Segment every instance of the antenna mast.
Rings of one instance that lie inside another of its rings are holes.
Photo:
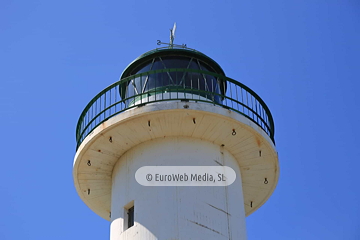
[[[186,44],[179,45],[175,44],[174,45],[175,34],[176,26],[176,22],[175,22],[173,27],[174,28],[170,29],[170,43],[165,43],[160,41],[162,40],[157,40],[157,45],[163,45],[161,44],[168,45],[168,48],[173,49],[174,47],[181,48],[187,48]]]
[[[174,28],[170,29],[170,41],[169,48],[173,48],[173,45],[175,44],[173,44],[175,36],[176,24],[176,22],[175,22],[173,27]]]

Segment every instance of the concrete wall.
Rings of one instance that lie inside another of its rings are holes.
[[[246,239],[245,214],[240,168],[237,161],[227,150],[220,146],[203,140],[185,137],[166,137],[152,140],[139,144],[123,154],[115,166],[112,175],[111,222],[110,240],[143,240],[198,239],[215,240],[228,239],[241,240]],[[138,184],[135,179],[135,173],[140,167],[147,166],[218,166],[222,164],[231,167],[236,173],[237,177],[234,183],[226,187],[148,187]],[[127,230],[124,222],[126,211],[123,209],[133,202],[135,209],[135,225]]]

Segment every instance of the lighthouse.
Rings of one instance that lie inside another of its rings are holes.
[[[120,80],[107,87],[96,95],[87,105],[81,114],[76,127],[76,152],[73,165],[73,176],[76,189],[80,197],[93,212],[110,222],[110,240],[138,240],[203,239],[210,240],[229,239],[238,240],[247,239],[245,218],[261,207],[268,199],[276,187],[279,175],[279,166],[274,137],[274,123],[270,110],[262,99],[252,90],[240,82],[226,76],[224,71],[217,62],[205,54],[184,45],[173,44],[175,27],[170,32],[170,44],[158,42],[159,47],[143,54],[130,63],[121,74]]]

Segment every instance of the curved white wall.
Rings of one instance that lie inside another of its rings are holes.
[[[157,240],[179,239],[183,240],[194,239],[219,240],[223,239],[242,240],[246,238],[245,214],[240,169],[234,157],[226,150],[219,146],[209,142],[198,139],[183,137],[168,137],[152,140],[139,144],[122,155],[114,168],[112,176],[111,223],[110,240]],[[219,166],[219,163],[232,168],[236,173],[237,177],[234,183],[226,187],[148,187],[138,184],[135,179],[135,173],[140,167],[147,166]],[[134,201],[135,211],[135,222],[134,226],[124,231],[124,208],[130,201]]]

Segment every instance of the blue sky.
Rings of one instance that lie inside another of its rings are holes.
[[[170,28],[177,22],[176,42],[201,51],[217,61],[228,76],[249,86],[268,104],[275,121],[275,136],[280,163],[280,179],[274,194],[264,206],[247,218],[248,240],[328,239],[360,239],[360,159],[359,155],[360,117],[359,85],[360,73],[360,4],[359,0],[249,1],[92,1],[47,1],[43,0],[23,1],[2,0],[0,4],[0,98],[1,145],[0,204],[0,239],[8,240],[17,239],[39,240],[46,239],[109,239],[109,223],[96,215],[80,200],[74,188],[72,176],[72,163],[75,152],[75,128],[79,115],[88,102],[101,90],[117,80],[125,67],[140,54],[157,47],[156,40],[168,41]]]

